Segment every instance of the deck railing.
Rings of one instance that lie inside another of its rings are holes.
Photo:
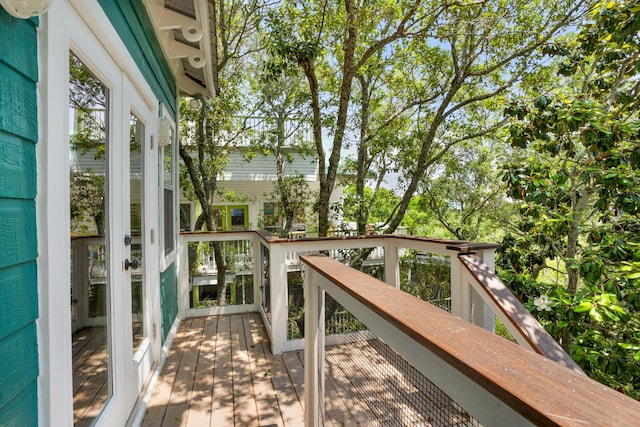
[[[440,307],[449,307],[452,314],[492,332],[499,318],[520,345],[580,372],[577,366],[494,274],[494,245],[397,235],[374,235],[362,237],[347,237],[279,239],[265,232],[245,231],[247,232],[181,233],[179,249],[179,307],[183,317],[256,311],[261,313],[269,334],[274,354],[304,348],[304,330],[303,326],[304,296],[301,284],[305,274],[305,266],[300,259],[300,255],[324,254],[343,263],[357,266],[382,280],[391,287],[401,288],[416,278],[406,277],[420,269],[420,265],[429,262],[437,268],[441,283],[419,296]],[[201,286],[216,287],[217,279],[212,254],[201,248],[194,254],[193,244],[215,242],[226,242],[228,272],[227,278],[231,291],[224,307],[211,302],[208,306],[193,294]],[[329,336],[328,341],[349,341],[348,333],[339,337]],[[356,262],[358,251],[366,251],[367,259]],[[346,320],[342,317],[334,321],[344,324]],[[360,339],[362,334],[357,332],[352,339]],[[411,259],[413,263],[407,267],[405,259]],[[434,284],[418,283],[422,287]],[[342,307],[337,311],[342,316]]]
[[[633,425],[637,420],[639,403],[592,380],[579,371],[573,370],[501,338],[472,324],[327,257],[317,256],[301,256],[307,268],[305,278],[305,426],[323,426],[325,406],[325,330],[324,325],[325,295],[329,295],[356,316],[386,346],[391,348],[392,359],[400,359],[399,366],[406,363],[422,377],[395,375],[398,382],[408,382],[416,392],[406,393],[407,403],[394,396],[393,403],[403,408],[390,419],[401,425],[413,425],[420,422],[413,418],[405,422],[394,417],[422,417],[426,422],[447,425],[563,425]],[[414,393],[434,393],[451,401],[443,405],[432,405],[412,412],[409,407]],[[478,260],[463,259],[477,275]],[[391,387],[396,395],[404,387],[400,384]]]

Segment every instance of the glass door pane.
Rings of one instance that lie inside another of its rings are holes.
[[[108,175],[107,153],[109,149],[108,119],[109,115],[109,92],[102,83],[74,54],[70,53],[69,145],[70,161],[70,213],[71,247],[74,257],[71,288],[74,289],[72,307],[75,319],[72,344],[73,380],[73,397],[74,425],[88,425],[100,414],[112,393],[112,380],[110,360],[109,299],[111,278],[109,272],[109,242],[107,238],[107,189]]]
[[[135,354],[145,338],[144,311],[144,298],[145,292],[143,268],[143,220],[144,216],[143,177],[143,146],[145,139],[145,125],[131,112],[130,119],[130,166],[129,170],[130,180],[130,216],[129,221],[131,229],[131,255],[133,265],[131,271],[131,295],[133,354]]]
[[[248,229],[247,225],[248,221],[247,215],[248,207],[246,206],[239,207],[229,207],[230,225],[230,229],[234,231],[240,231]]]

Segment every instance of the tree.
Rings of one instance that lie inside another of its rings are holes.
[[[361,3],[349,0],[334,8],[324,1],[285,6],[281,15],[288,18],[287,22],[300,22],[292,29],[281,24],[286,19],[272,20],[272,50],[304,70],[311,99],[315,143],[320,163],[319,227],[321,236],[328,230],[329,195],[333,189],[346,134],[356,134],[358,190],[363,191],[370,167],[377,165],[381,175],[391,170],[400,172],[403,193],[397,208],[388,220],[387,232],[391,233],[398,227],[428,168],[440,160],[452,146],[487,134],[503,123],[499,116],[479,112],[495,110],[496,101],[525,77],[536,60],[535,50],[572,22],[582,11],[584,2],[511,2],[507,4],[485,1],[464,4],[420,1]],[[327,128],[332,138],[329,157],[325,156],[322,127]],[[354,105],[353,81],[358,80],[360,105]],[[357,223],[364,225],[364,210]]]
[[[312,152],[312,143],[309,139],[309,122],[306,118],[309,112],[308,105],[308,96],[304,93],[299,74],[299,70],[288,67],[280,67],[277,57],[269,56],[257,66],[263,69],[259,79],[254,81],[254,90],[257,94],[258,110],[263,118],[260,123],[261,127],[252,139],[252,156],[255,152],[271,154],[276,161],[276,180],[272,197],[276,201],[283,215],[284,223],[280,234],[283,238],[289,234],[295,217],[301,214],[311,202],[308,185],[299,173],[286,176],[284,164],[292,162],[295,155],[309,156]]]
[[[493,140],[472,144],[462,144],[451,148],[440,162],[441,166],[428,171],[428,177],[422,184],[420,197],[424,200],[424,204],[455,239],[471,241],[493,237],[487,228],[487,224],[494,224],[493,230],[500,229],[496,225],[504,221],[511,211],[503,196],[504,188],[498,176],[497,164],[502,159],[500,154],[502,141]]]
[[[558,66],[558,73],[565,77],[561,87],[540,96],[532,103],[518,102],[505,109],[511,120],[509,141],[523,154],[505,165],[504,176],[510,198],[520,202],[520,220],[516,231],[505,237],[499,263],[503,280],[533,308],[541,321],[590,376],[636,398],[640,398],[637,379],[640,374],[640,339],[637,333],[640,323],[640,138],[639,94],[640,3],[636,0],[622,0],[596,4],[575,40],[553,43],[546,47],[546,52],[562,59]]]
[[[225,167],[227,155],[246,128],[246,121],[236,121],[232,118],[243,108],[241,85],[241,77],[249,56],[262,49],[257,34],[265,5],[256,0],[222,0],[212,2],[212,77],[213,85],[211,98],[207,100],[197,97],[197,107],[193,108],[186,99],[181,100],[180,109],[180,120],[182,124],[179,152],[184,167],[181,173],[183,191],[194,196],[198,200],[203,212],[197,220],[195,230],[204,228],[211,231],[216,229],[211,205],[217,190],[217,176]],[[212,242],[218,275],[218,305],[226,304],[226,290],[225,275],[227,267],[221,242]]]
[[[346,0],[343,4],[333,6],[326,2],[284,2],[279,14],[271,15],[271,51],[286,64],[299,66],[303,71],[308,84],[313,121],[313,137],[319,161],[320,190],[318,204],[318,226],[320,236],[326,236],[329,229],[330,197],[335,185],[347,124],[353,81],[357,73],[372,56],[380,52],[393,42],[402,38],[415,36],[420,30],[419,23],[424,20],[436,18],[418,12],[421,1],[391,3],[387,2],[370,2],[364,6],[353,0]],[[323,140],[323,127],[328,127],[333,136],[333,140],[328,160],[326,155]],[[337,43],[341,47],[335,52],[328,47]],[[323,112],[322,104],[327,105],[329,111]],[[325,95],[329,98],[327,102],[321,99]],[[291,22],[296,24],[292,29]]]
[[[302,174],[297,173],[282,178],[274,183],[274,190],[271,194],[271,198],[275,201],[279,211],[282,212],[283,226],[279,233],[279,237],[287,237],[292,229],[293,222],[305,222],[307,212],[307,208],[311,205],[312,201],[311,193],[307,182]]]
[[[382,223],[386,220],[397,205],[398,201],[398,197],[393,192],[393,191],[383,187],[376,191],[368,187],[364,188],[364,198],[358,197],[356,187],[351,185],[344,189],[343,215],[345,221],[356,221],[359,215],[363,210],[368,212],[368,219],[372,224]],[[374,200],[374,194],[378,195]],[[359,232],[358,234],[364,234]]]

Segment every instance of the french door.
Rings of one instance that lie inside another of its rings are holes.
[[[146,231],[145,214],[149,192],[146,187],[151,146],[151,131],[156,125],[156,113],[140,94],[128,76],[111,58],[87,27],[75,30],[79,36],[70,38],[69,63],[69,193],[71,244],[71,298],[74,425],[124,425],[150,372],[153,358],[151,340],[152,323],[146,266],[149,258],[150,241]]]

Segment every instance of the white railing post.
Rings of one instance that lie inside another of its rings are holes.
[[[486,264],[491,272],[495,272],[495,249],[493,248],[491,249],[485,249],[483,250],[478,254],[483,261],[484,264]]]
[[[315,427],[324,425],[324,316],[324,292],[318,287],[318,276],[313,269],[309,269],[305,277],[304,287],[305,293],[305,321],[304,382],[304,401],[305,405],[304,409],[305,427]]]
[[[287,339],[288,298],[287,293],[287,270],[283,245],[275,243],[270,245],[269,279],[270,289],[270,307],[272,332],[271,336],[272,340],[272,354],[281,354],[284,350]]]
[[[257,233],[254,233],[251,241],[252,243],[252,251],[253,279],[254,303],[259,309],[262,305],[262,296],[261,292],[262,276],[262,253],[260,239]]]
[[[450,260],[451,286],[451,313],[456,316],[463,318],[465,320],[470,321],[470,287],[465,279],[465,275],[463,271],[463,266],[457,255],[451,255]]]
[[[178,306],[179,316],[184,319],[186,315],[186,311],[190,308],[190,302],[189,293],[190,289],[189,276],[189,267],[190,269],[188,251],[189,244],[187,240],[179,235],[178,240],[177,270],[178,268]]]
[[[399,256],[399,251],[398,246],[393,238],[388,237],[384,239],[384,266],[385,282],[392,287],[400,288],[400,279]]]

